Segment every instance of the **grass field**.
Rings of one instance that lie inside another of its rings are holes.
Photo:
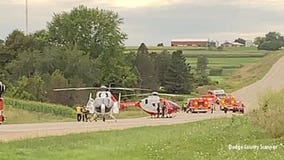
[[[140,109],[136,107],[132,106],[134,107],[130,107],[124,110],[121,110],[119,114],[118,113],[117,118],[121,119],[126,118],[133,118],[142,117],[149,116],[149,115]]]
[[[76,134],[64,136],[31,139],[4,143],[0,143],[0,154],[1,160],[36,160],[40,159],[43,160],[58,159],[63,160],[76,159],[80,160],[91,159],[109,159],[124,160],[135,159],[139,160],[146,159],[156,160],[173,159],[182,160],[186,159],[190,160],[201,159],[199,160],[212,159],[213,160],[228,159],[232,160],[245,159],[249,160],[260,159],[281,160],[284,156],[284,141],[283,137],[274,139],[270,137],[262,130],[256,127],[249,122],[246,117],[241,117],[237,116],[232,118],[207,120],[205,121],[168,126],[146,127],[123,130],[118,130],[106,132],[95,132]],[[250,146],[274,146],[278,148],[272,150],[264,149],[245,149],[239,150],[229,149],[229,145]]]

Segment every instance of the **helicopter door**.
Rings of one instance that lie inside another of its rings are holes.
[[[113,112],[114,114],[118,114],[119,113],[119,109],[118,102],[114,102],[113,105]]]

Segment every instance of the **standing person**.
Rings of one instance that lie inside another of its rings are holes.
[[[77,121],[80,122],[82,118],[82,107],[78,105],[75,107],[75,108],[77,116]]]
[[[4,84],[0,81],[0,98],[1,98],[5,91],[5,89],[6,89]]]
[[[157,103],[157,118],[159,118],[160,114],[160,103]],[[154,106],[155,106],[154,102],[153,105]]]
[[[162,103],[162,116],[164,119],[165,116],[166,104],[164,103],[166,102]]]
[[[86,106],[85,106],[83,107],[82,108],[82,119],[83,123],[85,120],[87,122],[88,121],[87,117],[88,111],[86,108]]]
[[[215,112],[215,106],[212,102],[210,106],[211,112],[212,114],[214,110]]]
[[[182,111],[185,112],[186,112],[186,107],[187,103],[184,103],[182,106]]]
[[[5,120],[4,111],[0,111],[0,126]]]

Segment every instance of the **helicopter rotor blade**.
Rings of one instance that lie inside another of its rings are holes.
[[[77,87],[73,87],[69,88],[56,88],[52,90],[55,91],[74,91],[89,90],[98,90],[102,88],[100,87],[81,87],[75,88]],[[133,88],[119,87],[109,87],[105,89],[112,90],[119,90],[134,91],[132,92],[137,91],[150,91],[150,89],[137,88]]]
[[[101,88],[99,87],[82,87],[80,88],[61,88],[53,89],[53,91],[73,91],[88,90],[97,90]]]
[[[123,97],[128,97],[141,96],[148,96],[152,94],[150,93],[145,93],[143,94],[127,94],[120,96]]]
[[[138,88],[133,88],[119,87],[111,87],[108,89],[113,90],[121,90],[134,91],[150,91],[150,89]]]
[[[122,95],[122,97],[126,97],[139,96],[149,96],[153,94],[154,93],[143,93],[141,94],[130,94]],[[163,96],[178,97],[185,97],[182,95],[174,94],[162,93],[158,93],[158,96]]]
[[[183,95],[175,94],[161,93],[158,94],[164,96],[177,97],[185,97]]]

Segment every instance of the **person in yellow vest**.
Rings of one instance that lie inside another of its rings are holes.
[[[83,123],[84,121],[88,122],[88,109],[87,111],[86,106],[85,106],[83,107],[82,108],[82,119]]]
[[[80,122],[82,118],[82,107],[79,105],[78,104],[75,108],[77,116],[77,121]]]

